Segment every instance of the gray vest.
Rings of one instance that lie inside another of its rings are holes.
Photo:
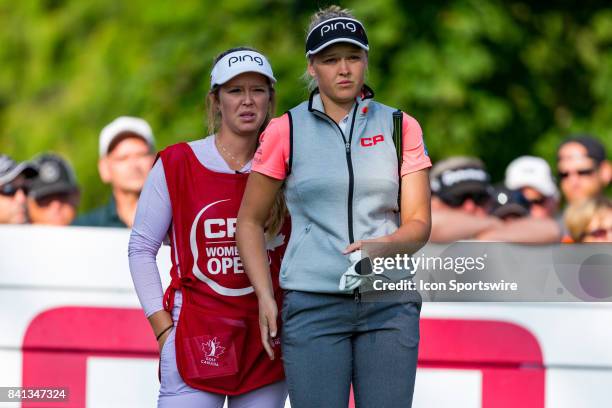
[[[351,243],[363,239],[375,238],[392,233],[398,228],[399,220],[397,201],[399,183],[397,158],[392,136],[393,127],[392,114],[395,109],[372,101],[373,93],[366,87],[367,95],[359,99],[351,111],[345,134],[336,123],[325,114],[319,94],[315,91],[308,100],[289,111],[291,139],[289,166],[290,172],[287,178],[285,195],[292,222],[291,237],[282,264],[280,278],[282,289],[329,293],[340,293],[338,287],[339,279],[350,264],[348,257],[341,252]]]

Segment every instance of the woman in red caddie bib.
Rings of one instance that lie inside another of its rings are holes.
[[[129,246],[130,269],[139,299],[152,327],[160,348],[160,389],[158,407],[222,407],[227,396],[229,408],[248,407],[284,407],[287,393],[281,360],[269,360],[260,341],[257,298],[241,263],[235,241],[236,219],[260,131],[265,127],[274,110],[274,78],[271,67],[264,55],[252,49],[242,47],[228,50],[217,57],[211,73],[211,87],[208,97],[209,137],[192,142],[173,145],[161,151],[141,194]],[[285,208],[280,196],[268,222],[266,246],[277,302],[281,302],[281,293],[278,286],[278,273],[289,229],[285,219]],[[165,236],[170,240],[172,261],[171,284],[163,294],[155,257]]]

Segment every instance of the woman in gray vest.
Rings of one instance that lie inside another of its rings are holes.
[[[262,135],[238,218],[237,242],[244,265],[258,296],[262,340],[271,358],[276,358],[271,347],[280,335],[291,404],[293,408],[316,407],[347,407],[352,382],[357,407],[410,407],[412,400],[418,352],[420,301],[363,301],[359,287],[364,280],[355,271],[363,244],[375,242],[409,246],[414,250],[427,241],[430,231],[430,196],[427,170],[432,165],[424,147],[421,129],[417,121],[406,114],[402,115],[401,218],[398,214],[398,159],[392,135],[394,109],[374,101],[372,90],[364,84],[369,48],[365,28],[346,10],[333,6],[314,14],[306,41],[307,71],[316,86],[309,99],[270,123]],[[265,223],[277,193],[282,185],[292,221],[291,237],[281,268],[281,286],[285,291],[282,313],[282,334],[277,324],[278,311],[274,300],[264,241]]]

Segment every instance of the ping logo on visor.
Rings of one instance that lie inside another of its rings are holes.
[[[357,30],[355,23],[351,22],[346,22],[338,21],[336,22],[332,22],[328,24],[324,24],[321,26],[320,33],[321,37],[323,37],[325,33],[339,29],[348,30],[354,34]]]
[[[267,77],[273,85],[276,82],[270,64],[264,55],[255,51],[247,50],[240,50],[229,53],[219,60],[214,66],[211,73],[211,88],[222,85],[234,77],[243,73],[250,72],[258,73]]]
[[[228,63],[228,67],[230,67],[235,63],[248,61],[257,63],[258,65],[263,66],[264,64],[263,60],[260,56],[247,53],[246,53],[242,55],[238,55],[230,57]]]
[[[367,51],[369,50],[368,39],[363,25],[357,20],[351,18],[339,17],[324,21],[314,27],[307,36],[306,45],[306,56],[314,55],[324,48],[335,43],[346,42],[351,43]]]

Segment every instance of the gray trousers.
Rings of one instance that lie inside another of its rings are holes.
[[[353,296],[290,291],[286,291],[282,311],[282,352],[292,408],[347,408],[352,383],[357,408],[411,408],[416,371],[419,337],[420,303],[395,301],[364,301]]]

